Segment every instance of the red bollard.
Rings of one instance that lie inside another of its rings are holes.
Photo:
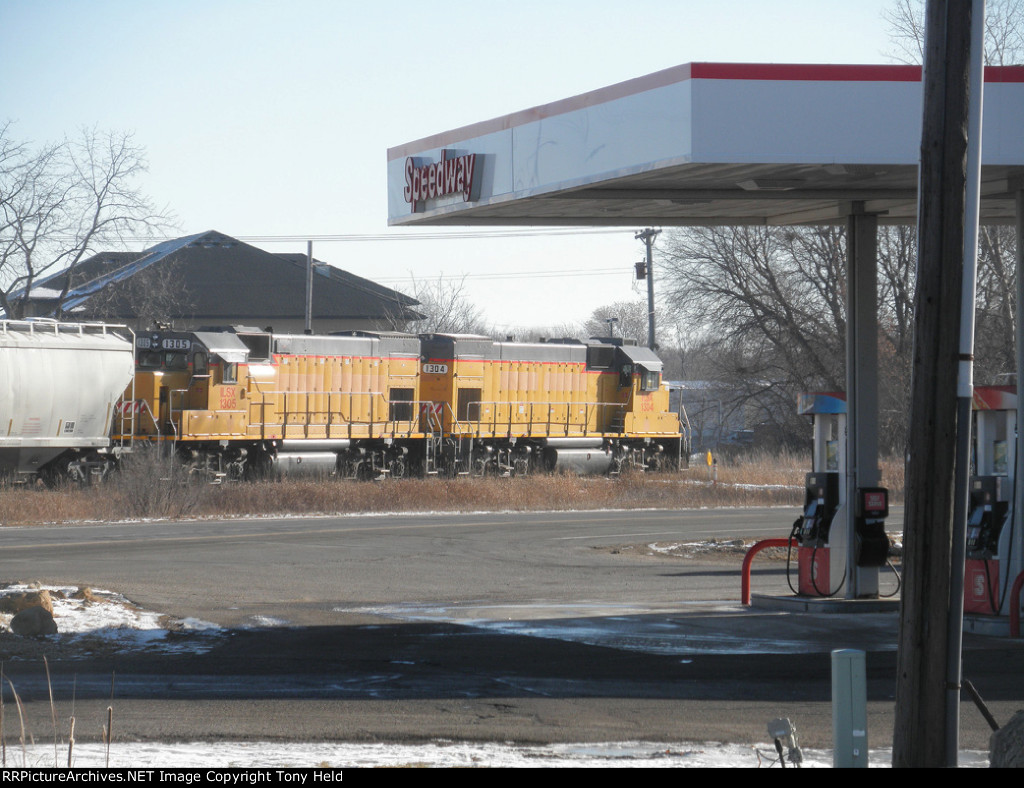
[[[750,569],[752,561],[755,555],[762,550],[769,547],[789,547],[792,541],[792,537],[783,539],[768,539],[757,542],[748,550],[744,558],[742,568],[741,591],[741,603],[748,606],[750,605]]]

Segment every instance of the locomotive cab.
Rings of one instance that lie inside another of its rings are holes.
[[[658,469],[665,467],[678,467],[682,460],[682,442],[678,415],[670,411],[668,390],[662,382],[663,363],[653,350],[617,338],[592,338],[588,346],[588,369],[599,372],[599,400],[604,403],[602,427],[615,449],[621,466],[629,465],[635,468]]]
[[[240,404],[245,402],[246,367],[251,350],[235,333],[216,331],[187,332],[159,329],[136,338],[136,370],[133,402],[127,402],[122,408],[120,424],[122,434],[157,443],[170,442],[182,453],[199,456],[205,442],[228,440],[244,434],[245,416]],[[132,395],[130,388],[125,399]]]

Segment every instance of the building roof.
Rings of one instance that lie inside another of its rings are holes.
[[[794,224],[845,221],[853,203],[887,223],[914,223],[923,112],[921,70],[917,66],[690,63],[548,104],[431,136],[388,149],[388,220],[390,225],[628,225]],[[1024,66],[985,68],[982,156],[982,221],[1011,223],[1015,215],[1015,194],[1024,181]]]
[[[306,255],[270,253],[213,230],[203,233],[165,241],[140,252],[101,252],[81,262],[72,272],[64,271],[34,283],[31,298],[40,302],[57,298],[69,275],[73,278],[63,308],[69,312],[88,310],[90,302],[102,292],[105,311],[112,317],[129,319],[141,316],[134,313],[138,295],[129,285],[139,273],[160,274],[159,280],[147,280],[153,287],[180,288],[179,306],[171,306],[184,314],[168,314],[167,318],[198,316],[213,322],[236,322],[246,319],[260,321],[305,318]],[[419,303],[414,299],[359,276],[314,259],[313,317],[330,320],[416,319],[421,316],[411,308]]]

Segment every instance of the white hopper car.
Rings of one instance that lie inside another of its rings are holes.
[[[111,424],[117,404],[132,379],[134,368],[132,333],[123,326],[65,323],[46,320],[20,321],[0,321],[0,474],[24,480],[38,475],[45,480],[68,478],[84,481],[107,474],[116,452],[110,441]]]

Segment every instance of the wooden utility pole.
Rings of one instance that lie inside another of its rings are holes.
[[[911,412],[909,428],[902,595],[901,602],[893,760],[896,767],[938,767],[945,766],[947,646],[957,419],[957,386],[964,230],[971,16],[972,0],[928,0],[926,16],[926,47],[923,79],[924,99],[918,211],[918,258]]]
[[[313,334],[312,327],[313,281],[314,270],[313,267],[313,243],[310,239],[307,243],[306,286],[305,295],[305,321],[304,334]]]
[[[654,293],[653,252],[653,241],[661,231],[649,227],[636,233],[635,238],[644,242],[646,247],[646,272],[648,295],[648,347],[652,350],[656,349]]]

